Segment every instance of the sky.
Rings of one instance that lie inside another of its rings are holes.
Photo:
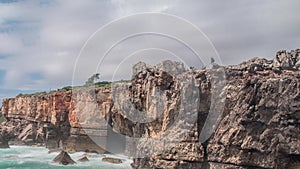
[[[263,57],[271,60],[275,55],[276,51],[284,49],[289,50],[299,48],[300,40],[300,17],[300,0],[230,0],[222,1],[188,0],[92,0],[0,0],[0,99],[14,96],[19,93],[30,93],[36,91],[47,91],[73,84],[74,70],[82,49],[92,35],[100,28],[118,19],[146,12],[166,14],[182,18],[191,23],[204,33],[217,51],[223,65],[237,64],[253,57]],[[133,55],[127,60],[123,59],[134,51],[147,47],[153,49],[158,46],[169,50],[173,49],[189,65],[199,68],[201,65],[184,56],[184,50],[168,38],[146,35],[128,41],[117,48],[100,67],[100,79],[105,80],[111,80],[111,73],[117,74],[114,79],[126,79],[130,73],[130,66],[139,59],[155,63],[163,59],[174,59],[174,55],[166,50],[140,51],[139,56]],[[142,28],[146,26],[154,27],[165,23],[144,19],[145,24],[132,24],[118,27],[118,29],[111,31],[101,43],[109,42],[117,32],[113,31],[123,32]],[[77,83],[84,83],[84,79],[88,79],[86,72]],[[120,69],[115,70],[117,65],[122,65]],[[172,30],[180,30],[180,28],[168,28]],[[195,38],[191,34],[190,39]]]

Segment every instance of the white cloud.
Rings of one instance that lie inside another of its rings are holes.
[[[5,84],[0,88],[13,89],[46,89],[52,86],[57,87],[71,83],[73,63],[81,47],[89,36],[103,23],[102,19],[106,17],[97,10],[97,0],[90,3],[83,1],[58,1],[42,7],[39,3],[29,2],[23,2],[4,4],[0,4],[1,13],[3,10],[5,15],[0,14],[0,20],[1,21],[0,29],[3,29],[4,22],[12,20],[18,23],[9,27],[20,27],[20,29],[16,29],[0,32],[0,54],[9,56],[0,61],[2,69],[6,69]],[[44,81],[33,80],[28,75],[33,73],[39,73],[43,76]],[[37,24],[32,27],[29,26],[30,31],[24,31],[24,26],[33,21]],[[33,42],[28,43],[29,40]]]
[[[185,1],[181,0],[171,0],[163,1],[159,0],[149,1],[133,0],[129,1],[121,0],[102,1],[94,0],[87,1],[73,0],[67,0],[61,1],[57,0],[42,4],[37,1],[23,1],[12,3],[0,4],[0,56],[4,55],[8,56],[0,59],[1,70],[6,70],[5,83],[0,88],[11,89],[49,89],[71,84],[74,62],[81,48],[85,42],[97,29],[115,19],[141,12],[163,12],[173,14],[187,19],[204,31],[216,46],[225,64],[236,64],[253,56],[273,57],[275,51],[284,48],[290,49],[299,47],[300,41],[299,34],[300,24],[298,8],[300,4],[299,0],[277,1],[266,0],[236,1],[231,0],[224,2],[211,2],[200,0]],[[111,65],[106,65],[107,69],[103,74],[103,78],[111,72],[111,66],[117,63],[111,63]],[[34,74],[41,74],[42,79],[34,79]],[[140,25],[132,25],[132,28],[125,27],[122,29],[134,29]],[[14,21],[13,25],[10,21]]]
[[[128,1],[124,0],[111,0],[112,5],[117,9],[114,13],[115,13],[116,16],[120,17],[130,15],[137,13],[152,12],[165,12],[173,6],[172,4],[176,2],[172,0],[167,0],[163,1],[159,0],[146,1],[136,0],[132,0]]]

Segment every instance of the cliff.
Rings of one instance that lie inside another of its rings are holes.
[[[111,111],[114,115],[114,126],[120,133],[126,126],[122,125],[119,117],[125,116],[135,122],[130,125],[133,130],[133,136],[142,138],[137,140],[137,158],[134,159],[133,168],[208,168],[267,168],[288,168],[299,167],[300,153],[299,117],[300,113],[299,104],[299,91],[300,49],[291,52],[279,51],[273,60],[255,58],[235,66],[221,67],[215,64],[212,70],[190,70],[184,71],[175,63],[165,62],[155,68],[142,63],[135,65],[134,70],[138,70],[134,76],[127,95],[134,108],[129,107],[125,97],[118,95],[119,101],[115,102],[119,111]],[[215,112],[221,112],[220,118]],[[144,116],[139,114],[149,114]],[[139,120],[136,116],[141,116]],[[212,130],[213,135],[209,135]]]
[[[70,152],[79,151],[92,151],[103,152],[111,147],[109,138],[114,134],[121,133],[112,140],[123,140],[126,153],[134,157],[133,168],[234,168],[238,169],[255,168],[296,168],[300,166],[300,50],[295,50],[290,52],[282,51],[277,52],[274,60],[255,58],[237,65],[225,67],[214,65],[212,69],[202,70],[186,70],[181,63],[166,61],[156,66],[150,66],[140,62],[133,67],[133,76],[130,84],[124,83],[116,84],[111,88],[96,88],[68,91],[60,91],[13,98],[3,100],[2,113],[6,120],[1,126],[1,136],[7,140],[21,140],[29,144],[43,143],[50,147],[57,147],[61,145]]]
[[[85,94],[75,95],[70,91],[64,91],[60,90],[49,93],[39,93],[27,95],[20,95],[15,98],[4,99],[2,103],[2,115],[5,117],[6,121],[1,124],[0,133],[2,137],[9,141],[13,141],[12,144],[20,144],[20,140],[23,144],[31,145],[35,144],[40,145],[45,145],[48,149],[63,148],[69,152],[84,151],[92,151],[100,153],[104,153],[106,151],[91,140],[85,132],[89,132],[90,128],[86,129],[79,124],[79,114],[74,107],[74,102],[88,102],[89,97],[87,96],[88,92],[83,92]],[[89,109],[81,112],[99,112],[103,110],[97,107],[93,107],[87,104],[85,106],[90,108]],[[106,123],[99,127],[105,128],[103,133],[97,133],[97,136],[102,137],[106,137]],[[106,88],[99,88],[95,90],[105,96]],[[98,126],[94,128],[99,128]],[[88,89],[84,90],[88,91]]]

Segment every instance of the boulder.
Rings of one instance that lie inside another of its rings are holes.
[[[86,162],[90,160],[86,157],[88,156],[84,156],[79,159],[77,160],[81,162]]]
[[[10,148],[7,140],[1,136],[0,137],[0,148]]]
[[[119,164],[122,163],[122,160],[117,158],[107,157],[105,157],[101,160],[103,161],[115,164]]]
[[[71,164],[75,164],[76,162],[71,158],[67,152],[63,151],[61,151],[61,153],[54,158],[53,161],[55,163],[66,165]]]

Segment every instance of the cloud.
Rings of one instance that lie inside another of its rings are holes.
[[[119,0],[102,1],[94,0],[86,1],[74,0],[34,1],[19,1],[8,3],[0,3],[0,70],[5,71],[0,88],[4,90],[47,90],[51,88],[56,88],[71,84],[74,65],[81,48],[86,41],[97,29],[118,18],[142,12],[161,12],[176,15],[186,19],[201,29],[210,39],[218,51],[224,64],[235,64],[254,56],[272,58],[277,50],[284,49],[293,49],[299,47],[300,41],[299,35],[300,23],[298,8],[300,4],[299,0],[277,1],[265,0],[237,1],[229,0],[225,2],[218,2],[199,0],[186,1],[182,0],[169,0],[163,1],[159,0],[149,1],[133,0],[129,1]],[[115,59],[111,56],[110,60],[101,70],[101,76],[105,81],[113,71],[119,60],[140,48],[161,46],[180,55],[188,60],[188,64],[194,64],[193,60],[186,58],[187,52],[172,42],[161,39],[151,40],[153,44],[144,43],[152,38],[136,39],[120,45],[119,50],[113,51]],[[139,29],[148,25],[133,25],[121,27],[119,31],[125,31],[129,29]],[[136,59],[132,58],[132,62],[124,62],[123,67],[130,66]],[[116,32],[111,32],[106,38],[114,38]],[[180,27],[169,27],[170,31],[180,30]],[[123,70],[117,77],[122,78],[127,71]],[[191,35],[190,40],[197,43],[196,37]],[[148,22],[149,25],[164,24],[155,22]],[[147,53],[140,53],[144,56],[151,54]],[[84,75],[82,79],[88,78]],[[155,54],[160,54],[156,50]]]
[[[300,19],[297,17],[300,13],[296,8],[300,5],[300,2],[295,0],[281,1],[270,1],[272,0],[260,1],[256,0],[250,1],[236,1],[230,0],[222,3],[218,2],[212,2],[206,3],[200,0],[194,3],[186,3],[185,7],[183,7],[184,11],[175,9],[170,11],[175,14],[186,18],[202,29],[210,38],[218,50],[225,64],[237,64],[244,60],[254,56],[265,57],[271,59],[277,50],[284,49],[292,49],[297,48],[300,41],[297,34],[300,27]]]
[[[0,30],[7,30],[5,31],[0,31],[0,52],[2,56],[10,56],[0,60],[1,68],[6,70],[6,75],[4,79],[4,84],[0,88],[13,89],[46,89],[52,86],[59,86],[71,83],[72,73],[72,69],[75,58],[84,42],[103,21],[96,20],[106,16],[98,17],[96,15],[92,18],[88,11],[95,3],[95,1],[85,6],[86,3],[70,1],[68,2],[64,1],[54,2],[46,5],[35,2],[20,2],[5,4],[0,4],[1,11],[5,14],[0,16],[1,25]],[[44,81],[34,80],[29,74],[40,73]],[[95,6],[92,13],[99,13]],[[14,25],[4,23],[16,21]],[[81,8],[81,11],[76,10]]]
[[[165,12],[169,9],[173,7],[173,5],[171,5],[175,2],[172,0],[167,0],[163,1],[159,0],[146,1],[136,0],[132,0],[128,1],[124,0],[111,0],[111,4],[115,7],[113,8],[117,10],[113,13],[115,13],[115,16],[121,17],[134,14],[135,13],[154,12]]]

